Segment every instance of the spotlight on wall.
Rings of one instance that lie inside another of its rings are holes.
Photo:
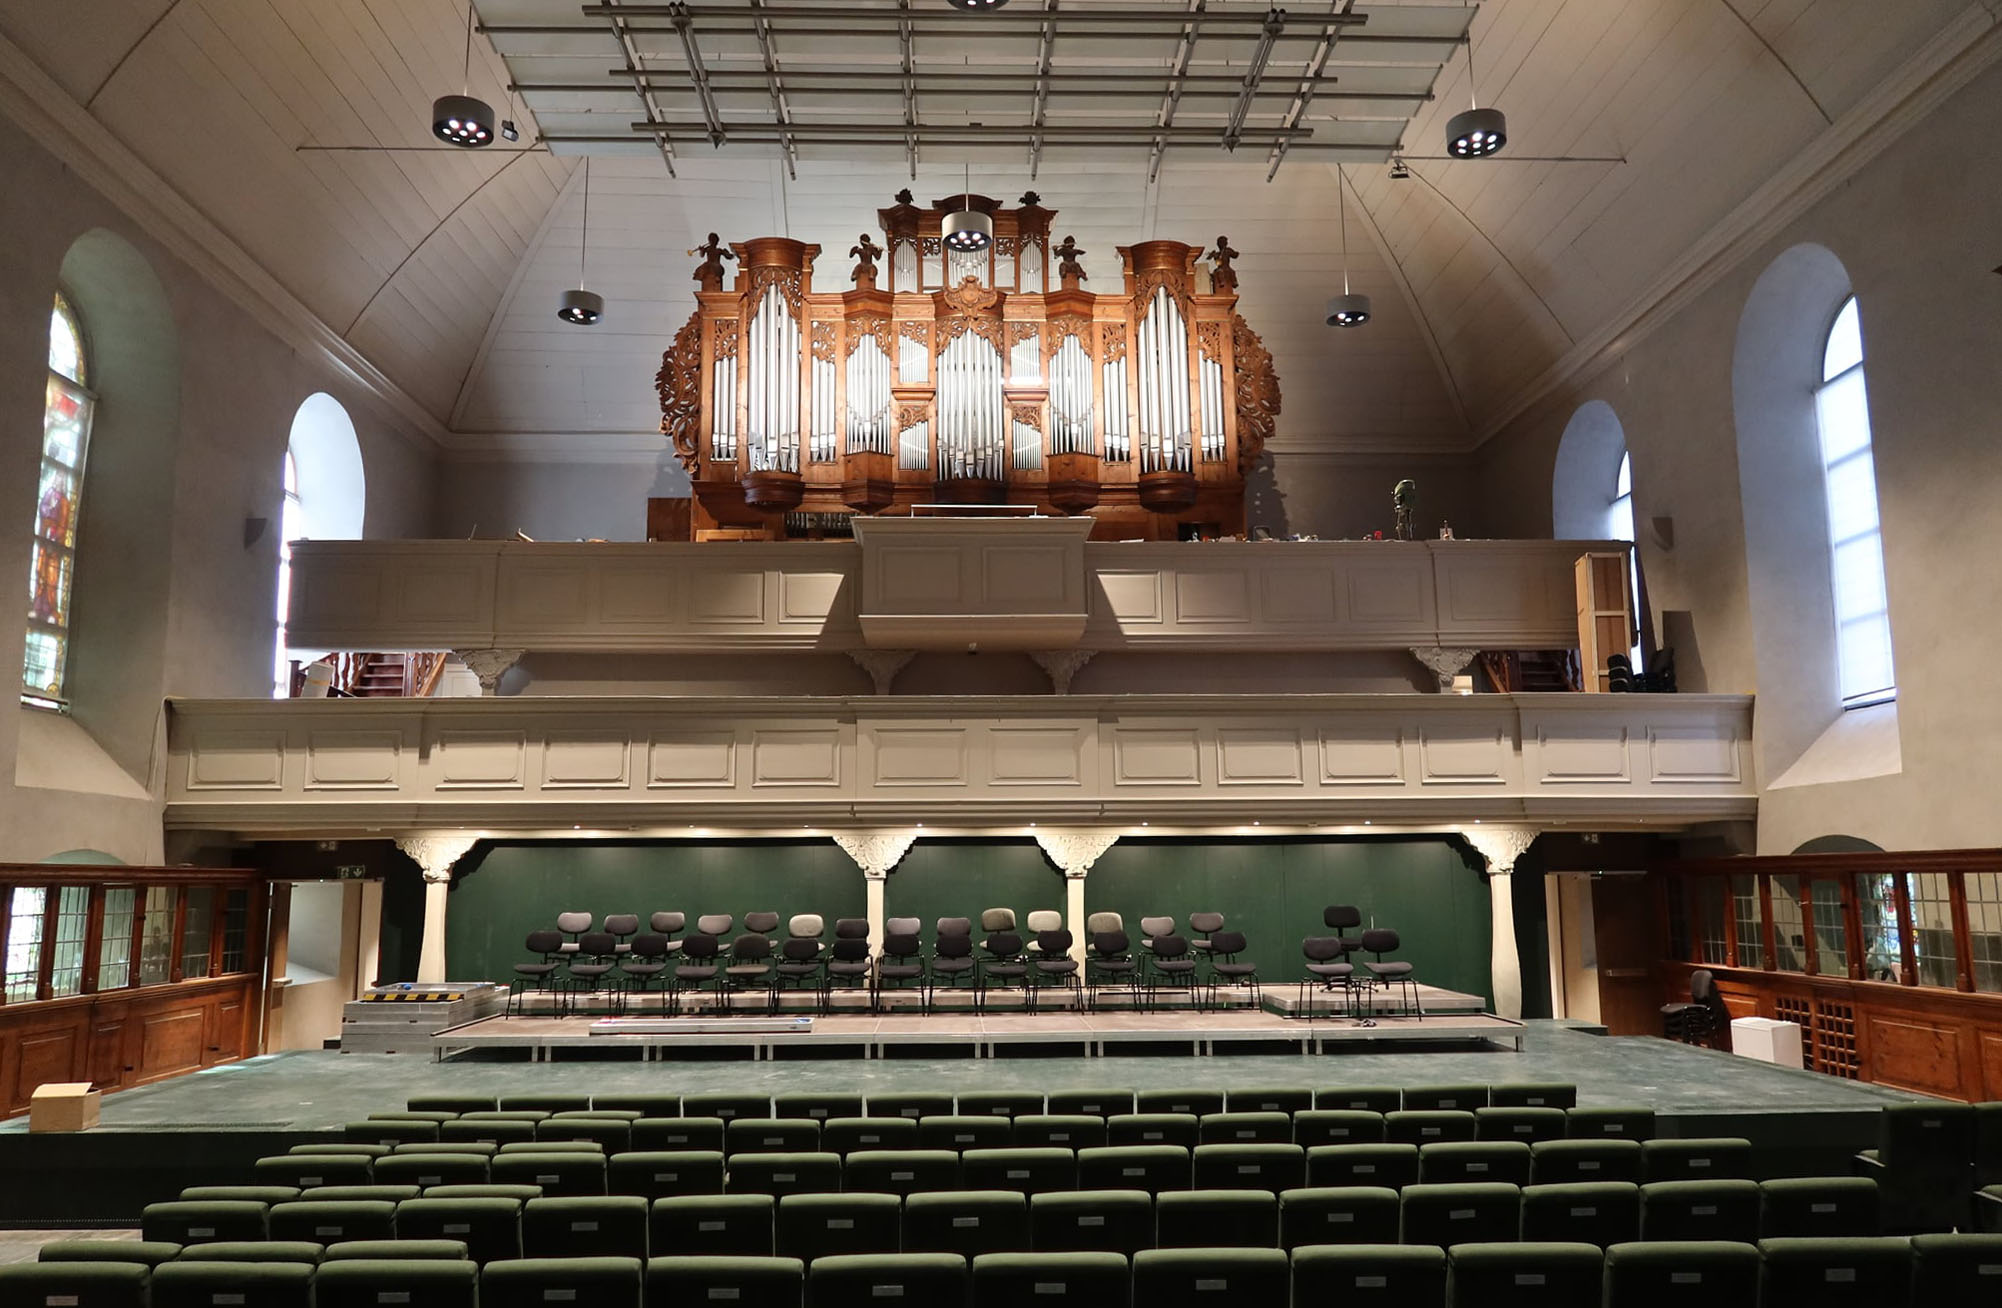
[[[519,141],[519,130],[513,119],[502,119],[500,126],[500,133],[503,139],[511,143]]]
[[[1393,180],[1408,180],[1411,175],[1408,165],[1401,156],[1394,156],[1389,167],[1389,177]]]

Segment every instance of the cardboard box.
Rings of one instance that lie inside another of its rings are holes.
[[[88,1082],[75,1083],[46,1083],[36,1088],[32,1097],[29,1128],[31,1132],[60,1132],[81,1131],[99,1125],[101,1094]]]

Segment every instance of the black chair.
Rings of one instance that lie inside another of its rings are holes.
[[[985,1012],[988,1000],[988,992],[992,989],[1026,989],[1029,969],[1023,957],[1023,940],[1011,930],[995,931],[983,942],[987,955],[979,964],[976,992],[976,1010]]]
[[[1132,955],[1130,940],[1122,929],[1094,931],[1091,937],[1091,949],[1086,959],[1085,978],[1087,1007],[1097,1009],[1100,990],[1107,986],[1123,987],[1133,997],[1138,964]],[[1093,920],[1101,915],[1093,914]]]
[[[682,942],[676,938],[686,927],[686,914],[679,912],[662,911],[651,914],[649,924],[652,931],[660,935],[666,940],[666,951],[670,954],[679,951]]]
[[[680,953],[680,960],[671,971],[672,984],[670,996],[672,1006],[676,1012],[683,1011],[682,996],[685,991],[700,996],[705,987],[719,987],[721,982],[721,968],[718,962],[720,947],[716,937],[699,932],[684,939]]]
[[[524,948],[538,957],[537,961],[514,964],[515,977],[510,982],[507,1015],[514,1016],[524,991],[550,991],[558,965],[564,940],[560,931],[544,929],[528,933]]]
[[[1212,933],[1208,942],[1211,961],[1210,1000],[1212,1008],[1217,1005],[1220,986],[1249,991],[1252,1009],[1257,1012],[1262,1006],[1262,995],[1255,962],[1240,961],[1239,957],[1247,947],[1246,939],[1242,932],[1218,930]]]
[[[1199,959],[1209,956],[1214,950],[1212,937],[1224,929],[1225,919],[1224,914],[1212,912],[1196,912],[1189,915],[1189,941],[1191,952]]]
[[[1296,1013],[1312,1018],[1314,1012],[1310,1007],[1310,988],[1333,992],[1339,989],[1343,994],[1351,1015],[1355,1010],[1353,982],[1355,966],[1348,961],[1343,939],[1333,936],[1303,938],[1302,952],[1305,963],[1297,988]]]
[[[1037,951],[1032,963],[1032,980],[1028,997],[1032,1012],[1040,1006],[1040,992],[1046,988],[1060,988],[1073,993],[1071,1007],[1079,1006],[1075,993],[1079,988],[1080,970],[1078,962],[1070,956],[1074,943],[1073,934],[1066,928],[1039,931],[1037,938]]]
[[[1374,956],[1363,964],[1370,974],[1373,985],[1398,989],[1408,999],[1403,1013],[1423,1016],[1412,964],[1401,960],[1384,961],[1383,955],[1401,948],[1401,938],[1395,930],[1387,928],[1371,928],[1363,932],[1360,943],[1362,950]]]
[[[1183,937],[1171,933],[1154,936],[1148,943],[1147,966],[1145,981],[1147,1007],[1151,1012],[1157,1008],[1160,989],[1181,989],[1190,997],[1192,1004],[1198,1002],[1197,977],[1197,961],[1191,956],[1188,941]]]
[[[775,1006],[781,992],[787,989],[811,989],[817,998],[824,992],[826,959],[820,939],[825,928],[824,918],[818,914],[796,914],[787,923],[787,939],[781,944],[775,970]]]
[[[772,944],[768,935],[748,930],[733,941],[728,964],[724,968],[724,980],[730,991],[747,993],[760,988],[766,993],[765,1005],[768,1011],[775,1012],[777,1002]],[[747,926],[751,918],[764,916],[753,914],[746,917]],[[726,999],[726,1007],[735,1002]]]
[[[872,1011],[882,1012],[882,995],[889,989],[901,990],[913,982],[918,987],[922,1009],[929,1013],[930,1004],[926,981],[927,970],[923,960],[917,918],[889,919],[883,945],[876,961]]]
[[[617,914],[606,916],[602,930],[614,936],[617,943],[613,952],[620,957],[630,953],[630,941],[640,930],[640,920],[636,914]]]
[[[1360,933],[1363,920],[1360,909],[1352,905],[1331,905],[1324,908],[1324,926],[1341,940],[1343,954],[1354,954],[1361,949]]]
[[[949,989],[972,990],[976,988],[977,970],[969,920],[964,918],[940,919],[928,968],[927,985],[931,1003],[935,1004],[938,991],[942,983]],[[963,929],[947,930],[948,924],[960,925]]]
[[[777,930],[781,919],[777,912],[751,912],[744,915],[744,931],[766,936],[769,936]]]
[[[1691,1044],[1706,1044],[1717,1032],[1728,1028],[1729,1013],[1715,984],[1713,973],[1706,969],[1696,969],[1690,976],[1691,1002],[1663,1005],[1661,1009],[1665,1037]]]
[[[580,941],[582,934],[592,929],[595,919],[591,913],[572,911],[559,913],[556,919],[556,929],[569,937],[558,952],[567,957],[579,953],[581,948]]]
[[[639,933],[632,941],[630,951],[620,962],[619,969],[622,974],[625,993],[644,995],[649,985],[662,979],[667,969],[668,943],[665,937],[656,932]],[[620,1007],[625,1007],[623,994]]]
[[[735,917],[730,914],[704,914],[697,917],[697,932],[711,936],[719,941],[730,935],[735,925]]]
[[[574,1007],[577,992],[581,991],[596,996],[615,966],[616,938],[607,931],[585,932],[580,938],[578,951],[571,955],[567,966],[569,998],[569,1007]]]
[[[860,988],[869,991],[873,1007],[873,978],[874,968],[869,936],[869,924],[865,918],[837,919],[833,940],[826,965],[821,1003],[822,1012],[831,1012],[833,992],[837,985],[846,990]]]

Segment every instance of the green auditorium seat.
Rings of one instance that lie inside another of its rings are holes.
[[[1393,1086],[1346,1086],[1316,1090],[1312,1107],[1317,1110],[1364,1111],[1385,1114],[1402,1109],[1402,1088]]]
[[[536,1124],[536,1143],[568,1143],[595,1142],[607,1153],[618,1152],[632,1148],[632,1124],[624,1119],[552,1117]]]
[[[1492,1085],[1489,1089],[1488,1103],[1496,1108],[1551,1108],[1563,1110],[1576,1106],[1576,1087],[1573,1083],[1508,1083]]]
[[[607,1159],[599,1152],[529,1152],[510,1154],[504,1150],[492,1160],[490,1171],[491,1181],[498,1183],[529,1184],[541,1187],[544,1196],[557,1197],[607,1194]]]
[[[630,1149],[650,1151],[713,1151],[721,1153],[725,1150],[726,1125],[723,1119],[715,1117],[681,1117],[677,1118],[645,1118],[636,1120],[629,1125]]]
[[[1392,1143],[1425,1144],[1475,1141],[1477,1134],[1477,1124],[1472,1110],[1400,1110],[1385,1114],[1385,1140]]]
[[[866,1253],[892,1253],[900,1250],[901,1201],[895,1194],[851,1193],[834,1195],[795,1195],[778,1200],[775,1227],[775,1253],[779,1256],[800,1258],[810,1262],[827,1255]]]
[[[1016,1248],[1032,1248],[1039,1252],[1099,1251],[1128,1255],[1155,1245],[1154,1204],[1151,1194],[1139,1189],[1106,1189],[1038,1194],[1028,1201],[1029,1243]]]
[[[1564,1139],[1535,1142],[1532,1146],[1532,1182],[1539,1184],[1556,1184],[1589,1181],[1624,1181],[1638,1183],[1641,1179],[1641,1141],[1614,1139],[1604,1140]]]
[[[968,1150],[959,1156],[959,1185],[969,1189],[1015,1190],[1029,1195],[1076,1189],[1078,1173],[1076,1155],[1067,1147]]]
[[[459,1093],[436,1093],[411,1096],[406,1101],[406,1107],[413,1111],[431,1111],[448,1113],[455,1117],[466,1112],[493,1111],[498,1109],[498,1099],[493,1096]]]
[[[1904,1237],[1763,1238],[1757,1243],[1762,1261],[1760,1302],[1767,1308],[1786,1308],[1790,1305],[1811,1305],[1815,1308],[1902,1308],[1911,1303],[1911,1247]]]
[[[372,1185],[311,1187],[301,1192],[298,1198],[303,1201],[323,1202],[384,1201],[394,1203],[418,1197],[422,1188],[412,1184]]]
[[[1887,1231],[1943,1230],[1966,1224],[1965,1194],[1974,1188],[1978,1113],[1973,1105],[1932,1102],[1887,1105],[1880,1113],[1879,1147],[1855,1155],[1855,1173],[1878,1182],[1884,1224]]]
[[[616,1120],[630,1122],[647,1116],[646,1112],[638,1109],[603,1107],[596,1106],[586,1109],[565,1110],[552,1114],[552,1119],[560,1121],[577,1120]]]
[[[457,1154],[489,1158],[499,1151],[497,1142],[477,1141],[440,1141],[436,1142],[401,1144],[393,1148],[390,1156],[402,1156],[414,1154]]]
[[[801,1193],[837,1192],[843,1188],[844,1163],[842,1157],[832,1152],[739,1154],[729,1159],[725,1188],[730,1193],[757,1193],[778,1196]]]
[[[933,1115],[948,1116],[955,1113],[955,1100],[948,1092],[901,1092],[866,1096],[863,1115],[873,1117],[897,1117],[915,1119]]]
[[[1693,1241],[1726,1241],[1753,1242],[1759,1237],[1761,1196],[1759,1184],[1746,1180],[1654,1182],[1641,1186],[1641,1239],[1648,1242]]]
[[[593,1196],[532,1199],[525,1204],[521,1215],[523,1255],[530,1258],[647,1257],[649,1209],[648,1200],[635,1196]]]
[[[735,1118],[725,1123],[725,1153],[730,1155],[760,1153],[779,1153],[792,1154],[817,1152],[820,1148],[820,1122],[809,1118]]]
[[[763,1256],[710,1256],[654,1257],[645,1266],[645,1295],[649,1305],[689,1305],[729,1304],[731,1308],[803,1308],[805,1265],[800,1259]]]
[[[1384,1123],[1382,1114],[1353,1110],[1315,1110],[1300,1111],[1291,1116],[1292,1142],[1303,1147],[1355,1144],[1380,1143],[1384,1140]]]
[[[1592,1182],[1524,1187],[1520,1238],[1529,1241],[1587,1243],[1603,1248],[1617,1243],[1637,1241],[1641,1236],[1640,1189],[1630,1182]]]
[[[1477,1140],[1510,1140],[1528,1143],[1566,1138],[1567,1118],[1563,1110],[1556,1108],[1504,1106],[1492,1106],[1475,1109]]]
[[[1600,1248],[1586,1243],[1512,1242],[1458,1244],[1448,1251],[1448,1303],[1455,1308],[1600,1308],[1603,1298],[1603,1256]]]
[[[1020,1192],[993,1190],[969,1190],[914,1194],[905,1201],[902,1217],[901,1248],[906,1253],[954,1253],[969,1259],[983,1253],[1020,1251],[1029,1248],[1029,1200]]]
[[[521,1257],[521,1200],[506,1198],[423,1198],[405,1201],[397,1206],[395,1218],[398,1236],[416,1241],[450,1239],[464,1242],[472,1259],[480,1263]]]
[[[1682,1138],[1678,1139],[1649,1139],[1642,1143],[1642,1174],[1644,1182],[1721,1179],[1750,1179],[1753,1147],[1745,1138]]]
[[[439,1137],[439,1124],[431,1121],[370,1120],[347,1123],[343,1128],[343,1135],[348,1141],[381,1145],[386,1150],[398,1143],[436,1141]]]
[[[550,1110],[517,1108],[463,1113],[456,1121],[506,1121],[535,1123],[552,1115]]]
[[[2002,1303],[2002,1234],[1945,1234],[1931,1233],[1912,1236],[1910,1242],[1912,1265],[1912,1303],[1927,1308],[1934,1304]]]
[[[972,1308],[1132,1308],[1131,1276],[1127,1258],[1115,1252],[1042,1252],[980,1255],[973,1260],[971,1271]]]
[[[244,1308],[312,1308],[312,1289],[317,1267],[298,1262],[248,1262],[192,1261],[185,1258],[153,1269],[150,1289],[152,1308],[212,1308],[216,1305],[240,1305]]]
[[[1123,1146],[1168,1145],[1192,1148],[1199,1142],[1199,1118],[1186,1114],[1122,1114],[1106,1118],[1107,1144],[1114,1147]]]
[[[547,1308],[553,1304],[575,1304],[582,1308],[642,1308],[642,1262],[632,1258],[559,1258],[551,1259],[523,1259],[486,1264],[480,1273],[479,1308]]]
[[[93,1238],[77,1238],[49,1242],[40,1246],[36,1254],[40,1262],[130,1262],[150,1267],[175,1259],[182,1251],[182,1246],[176,1242]]]
[[[435,1124],[456,1119],[458,1113],[451,1111],[423,1110],[374,1111],[368,1115],[368,1120],[429,1122]]]
[[[398,1238],[389,1240],[366,1240],[341,1242],[325,1247],[323,1262],[420,1260],[425,1261],[471,1261],[470,1246],[463,1240],[451,1239]]]
[[[546,1092],[535,1092],[525,1094],[504,1096],[499,1099],[499,1110],[503,1112],[519,1112],[532,1111],[550,1114],[558,1112],[591,1108],[591,1096],[584,1094]]]
[[[964,1308],[968,1298],[968,1264],[963,1256],[945,1253],[835,1255],[816,1260],[808,1266],[806,1302],[809,1308],[878,1308],[885,1299],[940,1308]]]
[[[901,1195],[924,1191],[960,1189],[960,1155],[948,1150],[862,1150],[847,1155],[843,1162],[843,1190]]]
[[[964,1116],[997,1116],[1011,1118],[1017,1116],[1042,1114],[1048,1111],[1046,1097],[1040,1093],[1009,1091],[963,1092],[956,1097],[955,1113]]]
[[[1448,1248],[1460,1243],[1485,1243],[1518,1240],[1520,1227],[1521,1191],[1516,1185],[1489,1182],[1445,1185],[1412,1185],[1401,1190],[1401,1243],[1428,1244]]]
[[[1382,1244],[1304,1246],[1292,1252],[1293,1303],[1303,1306],[1334,1302],[1345,1308],[1446,1308],[1447,1253],[1437,1246]]]
[[[1288,1115],[1313,1108],[1314,1092],[1308,1087],[1250,1087],[1241,1089],[1233,1088],[1226,1091],[1225,1113],[1279,1113]]]
[[[149,1308],[148,1287],[152,1269],[136,1261],[112,1262],[78,1261],[0,1264],[0,1302],[20,1308]]]
[[[513,1142],[502,1144],[496,1151],[496,1156],[506,1156],[530,1154],[553,1154],[586,1153],[595,1154],[601,1157],[608,1153],[602,1141],[580,1140],[548,1140]]]
[[[997,1115],[984,1116],[940,1115],[922,1118],[916,1123],[918,1134],[916,1148],[956,1150],[1005,1148],[1010,1145],[1012,1137],[1010,1120]]]
[[[1047,1096],[1045,1112],[1050,1115],[1079,1115],[1105,1118],[1135,1113],[1135,1090],[1116,1089],[1080,1089],[1052,1091]]]
[[[1826,1238],[1876,1236],[1881,1232],[1879,1201],[1875,1182],[1861,1177],[1807,1177],[1769,1180],[1760,1184],[1760,1238]]]
[[[1291,1143],[1293,1139],[1292,1119],[1287,1113],[1276,1111],[1228,1112],[1206,1115],[1199,1119],[1198,1144],[1215,1144]]]
[[[338,1143],[305,1143],[292,1145],[287,1151],[287,1156],[333,1156],[378,1158],[387,1156],[394,1152],[395,1145],[373,1142],[345,1141]]]
[[[1012,1120],[1010,1143],[1015,1148],[1063,1148],[1073,1150],[1106,1146],[1107,1130],[1104,1118],[1083,1115],[1039,1114],[1018,1116]]]
[[[1160,1090],[1140,1090],[1135,1093],[1135,1112],[1143,1114],[1173,1114],[1201,1116],[1224,1111],[1225,1097],[1221,1091],[1183,1088]]]
[[[342,1260],[323,1265],[314,1280],[315,1308],[378,1308],[382,1305],[420,1305],[424,1308],[478,1308],[479,1268],[467,1260],[403,1258],[387,1258]]]
[[[1621,1243],[1605,1249],[1605,1308],[1757,1308],[1761,1262],[1756,1244],[1727,1241],[1646,1242]]]
[[[528,1121],[483,1119],[479,1120],[458,1119],[440,1124],[439,1142],[488,1142],[496,1145],[521,1141],[532,1141],[535,1137],[535,1123]]]
[[[302,1193],[297,1186],[255,1185],[225,1185],[221,1186],[196,1186],[184,1188],[178,1196],[182,1201],[245,1201],[270,1205],[299,1198]]]
[[[1610,1139],[1645,1140],[1653,1137],[1655,1115],[1652,1108],[1641,1106],[1606,1106],[1602,1107],[1573,1107],[1567,1111],[1567,1133],[1570,1138],[1601,1140]]]
[[[1133,1258],[1133,1298],[1138,1303],[1161,1303],[1210,1308],[1288,1308],[1290,1287],[1290,1264],[1287,1252],[1274,1248],[1144,1249]]]
[[[372,1158],[360,1155],[286,1155],[257,1159],[253,1170],[256,1183],[293,1186],[302,1189],[333,1184],[368,1184],[371,1178]]]
[[[773,1114],[769,1096],[735,1092],[708,1092],[682,1096],[681,1113],[686,1117],[711,1117],[721,1119],[726,1122],[738,1118],[770,1118]]]
[[[228,1241],[192,1246],[183,1255],[187,1261],[250,1262],[284,1262],[317,1266],[325,1258],[325,1245],[316,1241],[270,1239],[246,1241]]]
[[[489,1158],[472,1154],[393,1154],[376,1162],[373,1169],[373,1181],[380,1184],[413,1184],[421,1188],[449,1184],[479,1184],[489,1180]]]
[[[1417,1183],[1419,1172],[1419,1149],[1415,1144],[1380,1144],[1319,1146],[1306,1150],[1307,1186],[1379,1186],[1401,1190],[1404,1186]]]
[[[1407,1111],[1473,1111],[1490,1105],[1489,1088],[1485,1085],[1462,1084],[1406,1087],[1402,1094],[1401,1109]]]
[[[1200,1144],[1193,1152],[1193,1184],[1196,1189],[1243,1189],[1280,1191],[1305,1185],[1305,1152],[1299,1145],[1279,1144]]]
[[[325,1244],[343,1240],[395,1238],[394,1215],[396,1204],[385,1200],[312,1201],[302,1200],[273,1207],[268,1214],[269,1239],[311,1241]]]
[[[1398,1192],[1382,1186],[1294,1188],[1281,1192],[1278,1198],[1279,1246],[1289,1250],[1317,1244],[1396,1244],[1399,1233],[1400,1212]]]
[[[1975,1185],[1985,1188],[1992,1185],[2002,1184],[2002,1101],[1985,1101],[1972,1105],[1975,1116],[1975,1149],[1974,1153]]]
[[[716,1255],[766,1257],[773,1255],[776,1199],[763,1193],[728,1195],[693,1195],[656,1199],[650,1210],[650,1248],[655,1256],[693,1256]]]
[[[146,1205],[142,1212],[142,1238],[147,1241],[189,1245],[236,1240],[258,1240],[266,1237],[267,1204],[244,1200],[204,1200],[200,1201],[170,1201]]]
[[[635,1112],[642,1118],[674,1117],[682,1114],[682,1098],[679,1094],[659,1092],[617,1092],[613,1093],[592,1095],[591,1106],[594,1110],[617,1110]]]
[[[898,1150],[919,1148],[919,1122],[908,1118],[858,1117],[831,1118],[823,1124],[821,1132],[821,1149],[843,1155],[866,1150]]]
[[[831,1119],[862,1116],[864,1107],[864,1097],[858,1093],[799,1092],[776,1095],[773,1099],[772,1112],[777,1118],[805,1119],[823,1123]]]
[[[1191,1149],[1176,1145],[1138,1145],[1079,1150],[1077,1154],[1077,1185],[1079,1189],[1138,1189],[1153,1194],[1171,1190],[1188,1190],[1193,1186],[1193,1166]]]
[[[1527,1143],[1506,1141],[1426,1143],[1419,1148],[1420,1180],[1425,1183],[1450,1183],[1494,1181],[1523,1185],[1530,1183],[1531,1159],[1530,1147]]]
[[[1161,1249],[1238,1248],[1274,1249],[1277,1245],[1277,1197],[1270,1191],[1235,1190],[1195,1190],[1163,1193],[1156,1198],[1156,1246]]]
[[[541,1187],[530,1184],[489,1183],[482,1185],[471,1185],[431,1187],[424,1191],[421,1197],[428,1199],[491,1199],[495,1198],[512,1200],[518,1204],[533,1198],[541,1197]]]

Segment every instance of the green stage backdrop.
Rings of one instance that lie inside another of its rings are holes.
[[[1337,902],[1357,905],[1368,923],[1396,928],[1421,981],[1489,998],[1489,893],[1470,856],[1452,839],[1411,837],[1372,839],[1123,839],[1100,858],[1086,882],[1087,909],[1119,911],[1136,940],[1141,916],[1172,915],[1184,929],[1190,912],[1216,910],[1249,938],[1248,952],[1269,984],[1290,984],[1300,970],[1302,937],[1323,933],[1322,909]],[[818,912],[829,920],[865,914],[865,881],[852,861],[830,839],[686,842],[500,842],[475,852],[450,892],[447,941],[449,974],[456,979],[507,978],[529,931],[553,924],[556,913],[574,909],[598,914],[679,909],[693,922],[700,913],[749,911]],[[928,943],[938,916],[977,917],[984,907],[1009,906],[1024,920],[1031,909],[1065,907],[1064,879],[1032,840],[923,839],[914,846],[886,884],[886,914],[919,917]],[[1517,877],[1516,911],[1528,1012],[1548,1012],[1539,878]]]

